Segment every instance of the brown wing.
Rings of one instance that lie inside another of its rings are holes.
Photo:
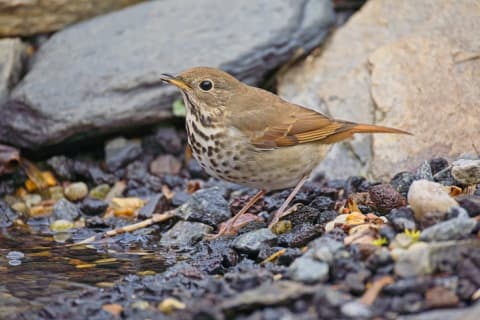
[[[349,138],[355,133],[408,133],[400,130],[380,126],[359,124],[344,121],[334,120],[320,113],[285,101],[277,96],[263,90],[246,86],[244,94],[232,98],[230,102],[236,108],[229,118],[230,124],[249,136],[252,144],[257,148],[268,149],[290,146],[304,143],[315,142],[330,144]]]

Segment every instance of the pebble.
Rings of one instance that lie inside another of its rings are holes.
[[[459,159],[461,160],[453,161],[452,166],[451,173],[455,180],[465,185],[469,185],[480,184],[480,159],[473,160],[469,159]]]
[[[108,203],[102,200],[91,198],[86,198],[83,202],[81,206],[81,210],[84,214],[89,215],[100,215],[104,213],[107,209],[108,207]]]
[[[341,306],[341,311],[343,315],[351,318],[358,319],[369,318],[373,315],[369,306],[358,301],[349,301],[351,302],[347,302]]]
[[[329,274],[329,267],[328,263],[315,260],[309,257],[302,256],[298,258],[290,265],[288,273],[292,280],[308,283],[324,282],[328,280]]]
[[[415,177],[412,173],[408,172],[400,172],[395,175],[390,182],[390,183],[402,196],[406,197],[408,193],[409,189],[411,185],[415,179]]]
[[[161,155],[154,159],[150,164],[150,171],[152,174],[160,177],[167,174],[171,175],[175,175],[179,173],[183,164],[173,155],[165,154],[166,155]]]
[[[314,225],[306,223],[307,224],[298,225],[288,232],[283,234],[278,237],[277,243],[281,246],[292,248],[301,247],[305,245],[312,240],[320,236],[324,232],[322,227],[318,225]]]
[[[414,213],[417,220],[421,221],[424,216],[428,213],[437,212],[444,214],[446,214],[451,207],[459,206],[458,204],[449,194],[446,188],[440,184],[425,180],[418,180],[413,182],[408,193],[408,201]]]
[[[159,244],[166,247],[174,246],[179,247],[187,247],[193,245],[199,241],[207,234],[212,232],[213,228],[207,225],[200,223],[196,222],[178,221],[173,227],[163,234]]]
[[[34,206],[39,204],[42,200],[41,196],[37,194],[31,193],[33,194],[26,194],[24,197],[24,201],[27,206],[28,207],[30,208]]]
[[[58,232],[56,233],[63,232],[70,230],[74,226],[73,222],[68,220],[61,219],[59,220],[55,220],[55,221],[51,223],[50,228],[53,232]]]
[[[105,146],[105,159],[108,169],[112,172],[124,166],[138,158],[142,153],[142,148],[140,140],[128,140],[122,137],[118,137],[107,142]]]
[[[309,245],[310,248],[305,255],[310,256],[319,261],[323,261],[329,264],[333,263],[335,258],[339,252],[344,251],[345,247],[343,241],[338,241],[326,236],[317,239],[311,242]]]
[[[195,221],[204,223],[213,226],[215,226],[231,217],[230,208],[227,201],[224,197],[226,190],[219,187],[210,187],[212,188],[203,189],[196,191],[188,201],[179,207],[176,211],[176,215],[182,219],[189,221]]]
[[[429,241],[427,242],[436,241],[459,240],[467,238],[470,235],[477,225],[478,222],[472,218],[467,218],[460,216],[460,217],[441,222],[434,225],[425,229],[421,232],[420,239],[423,241]]]
[[[318,196],[311,202],[310,203],[308,206],[312,207],[322,212],[325,211],[334,209],[335,202],[330,198],[328,197],[322,196]]]
[[[239,236],[233,241],[232,246],[239,251],[244,252],[248,254],[258,254],[264,242],[266,242],[275,240],[277,237],[270,229],[266,228],[251,231],[243,234]]]
[[[448,167],[448,162],[446,159],[442,158],[434,158],[429,161],[429,163],[433,176],[439,172]]]
[[[64,198],[64,192],[63,187],[59,186],[54,186],[49,188],[49,194],[51,199],[57,201]]]
[[[380,184],[371,187],[368,192],[370,199],[373,203],[374,208],[381,213],[385,214],[391,211],[393,209],[407,205],[405,199],[392,185],[388,184]]]
[[[468,213],[470,217],[475,217],[479,215],[480,215],[480,196],[476,195],[471,195],[469,196],[460,196],[456,198],[456,200],[462,208],[464,208]]]
[[[73,170],[74,165],[73,160],[61,155],[59,156],[54,156],[47,160],[47,163],[52,169],[55,173],[56,176],[63,180],[73,180],[75,177],[74,168]]]
[[[69,200],[73,201],[77,201],[81,200],[86,197],[88,193],[88,189],[87,185],[83,182],[77,182],[71,184],[67,186],[64,190],[65,197]]]
[[[425,303],[428,307],[433,308],[438,308],[453,307],[457,306],[459,302],[459,298],[457,296],[453,291],[441,286],[436,286],[426,291],[425,296]]]
[[[424,180],[433,181],[433,176],[431,168],[429,161],[425,160],[416,170],[415,175],[415,179],[418,180]]]
[[[409,208],[405,207],[397,208],[390,211],[390,213],[386,216],[388,220],[392,225],[394,229],[398,232],[402,232],[406,230],[414,230],[417,228],[416,223],[414,219],[413,211]]]
[[[406,249],[412,245],[415,242],[413,238],[404,233],[398,233],[390,244],[389,247],[392,249],[398,249],[396,248]]]
[[[57,201],[53,207],[52,216],[55,220],[61,220],[74,221],[79,218],[80,214],[79,210],[76,205],[69,201],[65,199],[59,199],[61,200]]]
[[[90,190],[89,196],[94,199],[104,200],[109,192],[110,192],[110,186],[107,184],[101,184],[95,187]]]
[[[146,219],[151,218],[157,207],[159,203],[162,198],[162,194],[155,194],[147,199],[146,203],[140,210],[137,216],[141,219]]]

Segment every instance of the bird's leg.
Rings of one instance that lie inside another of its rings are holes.
[[[264,196],[265,192],[264,190],[261,190],[251,198],[245,206],[243,206],[241,210],[233,217],[228,220],[222,224],[220,228],[218,233],[207,237],[210,239],[215,239],[221,236],[226,235],[231,235],[236,233],[235,228],[235,222],[243,215],[260,199]]]
[[[280,207],[275,214],[270,224],[269,223],[269,228],[272,228],[283,216],[285,212],[285,211],[291,202],[297,194],[308,178],[308,176],[304,176],[297,184],[294,189]]]

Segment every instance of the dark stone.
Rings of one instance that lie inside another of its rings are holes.
[[[269,228],[263,228],[265,229],[260,229],[248,232],[243,234],[239,236],[234,240],[232,244],[234,248],[241,252],[246,253],[252,256],[256,256],[262,247],[263,243],[270,243],[274,241],[277,237],[276,235],[271,232]]]
[[[475,217],[479,215],[480,215],[480,196],[478,195],[470,195],[468,196],[462,196],[456,197],[456,200],[462,208],[464,208],[468,213],[470,217]]]
[[[364,292],[366,288],[365,285],[371,275],[371,272],[367,269],[363,268],[356,271],[357,272],[352,272],[348,273],[345,279],[345,282],[349,289],[351,293],[356,294],[354,295],[360,294]]]
[[[268,258],[275,253],[281,250],[285,250],[285,253],[278,257],[274,262],[280,265],[287,266],[291,264],[296,258],[302,255],[302,251],[298,248],[289,248],[277,247],[263,246],[260,250],[257,257],[258,261],[263,261]]]
[[[15,221],[18,217],[17,213],[9,207],[9,206],[5,201],[1,200],[0,201],[0,228],[6,228],[12,226]]]
[[[367,192],[370,186],[370,184],[364,177],[352,176],[347,179],[344,185],[345,195],[347,196],[354,193],[363,192]]]
[[[191,178],[196,179],[201,179],[206,180],[210,177],[209,176],[201,167],[198,161],[192,158],[187,164],[187,169],[190,174]]]
[[[406,205],[406,201],[404,197],[395,189],[389,184],[380,184],[371,187],[368,192],[370,199],[373,203],[374,208],[381,213],[384,214],[395,208],[401,207]]]
[[[187,193],[183,191],[176,191],[171,201],[171,205],[175,207],[177,207],[184,204],[185,203],[191,198],[191,194]]]
[[[283,219],[290,221],[294,227],[299,225],[308,224],[316,224],[318,219],[320,215],[320,211],[310,206],[303,206],[296,211],[292,213]]]
[[[379,230],[379,235],[382,237],[384,237],[390,242],[395,238],[396,234],[395,230],[391,227],[388,225],[383,225]]]
[[[402,196],[407,197],[408,191],[415,178],[413,174],[409,172],[400,172],[395,175],[390,182],[390,183]]]
[[[207,234],[213,231],[213,228],[204,224],[196,222],[178,221],[173,227],[163,234],[159,244],[165,247],[189,247],[195,244],[203,238]]]
[[[433,176],[442,170],[448,167],[448,162],[446,159],[442,158],[434,158],[429,161],[429,163]]]
[[[308,52],[319,45],[336,19],[331,2],[326,0],[229,2],[219,0],[191,1],[171,1],[150,1],[72,25],[56,33],[45,42],[35,56],[35,62],[28,73],[12,92],[10,101],[0,110],[0,140],[31,149],[78,139],[87,139],[98,135],[159,122],[172,116],[172,102],[179,97],[178,90],[161,84],[160,75],[166,72],[176,74],[192,66],[207,65],[224,69],[251,84],[257,84],[264,80],[267,74],[293,58],[298,51]],[[238,19],[238,12],[244,12],[242,19]],[[172,37],[174,30],[183,31]]]
[[[165,153],[179,155],[184,151],[184,146],[181,138],[179,132],[175,128],[171,127],[161,127],[156,129],[154,134],[146,137],[143,141],[143,145],[145,150],[151,154],[156,155],[160,153]]]
[[[88,169],[88,173],[92,182],[97,185],[102,184],[106,184],[113,185],[116,181],[117,180],[115,176],[104,171],[97,166],[89,166]]]
[[[202,189],[195,192],[190,199],[176,210],[176,215],[185,220],[196,221],[215,226],[231,217],[230,207],[224,197],[226,190],[216,187],[206,189]]]
[[[80,211],[75,204],[65,199],[60,199],[60,200],[56,202],[53,208],[52,215],[52,217],[56,220],[60,220],[60,219],[64,220],[73,221],[80,217]]]
[[[323,232],[323,228],[317,225],[317,226],[310,224],[306,223],[295,226],[290,232],[278,236],[277,242],[280,246],[291,247],[300,247],[304,246],[309,242],[314,239],[320,236]]]
[[[456,218],[441,222],[429,227],[425,229],[421,232],[420,239],[424,241],[436,241],[459,240],[464,239],[468,237],[476,227],[478,223],[475,219],[471,218],[458,217]]]
[[[321,212],[319,217],[318,218],[317,223],[323,225],[333,220],[338,216],[338,212],[334,210],[330,210],[322,212]]]
[[[81,205],[81,210],[84,214],[89,215],[100,215],[104,213],[108,207],[108,203],[102,200],[95,199],[89,198],[85,198],[87,199],[84,199]]]
[[[334,209],[335,203],[331,198],[323,196],[318,196],[311,202],[310,202],[309,206],[314,208],[322,212],[325,211]]]
[[[63,180],[69,180],[71,181],[75,179],[74,167],[74,163],[73,160],[64,156],[54,156],[47,160],[47,163],[53,171],[57,177]]]
[[[460,278],[462,279],[459,279],[456,292],[459,298],[463,300],[468,301],[470,300],[477,289],[477,286],[470,281],[471,280],[464,278]]]
[[[412,278],[400,279],[395,282],[384,287],[382,291],[387,294],[395,296],[399,296],[404,295],[408,293],[417,293],[422,294],[431,287],[433,282],[431,277],[413,277]]]
[[[94,217],[87,217],[89,218],[85,219],[85,223],[86,227],[95,229],[98,228],[102,229],[105,228],[109,227],[109,226],[101,217],[97,216],[92,216]]]
[[[424,180],[433,181],[433,177],[432,170],[428,161],[425,161],[416,169],[415,174],[415,180]]]
[[[105,146],[105,159],[108,169],[112,172],[124,166],[138,158],[142,153],[142,149],[140,141],[131,140],[127,140],[123,138],[117,138],[109,141]]]
[[[125,177],[130,180],[134,180],[139,182],[143,182],[147,177],[149,175],[147,165],[143,162],[139,160],[129,163],[126,169]]]
[[[392,303],[391,307],[393,311],[401,313],[413,313],[421,311],[423,308],[423,299],[420,293],[408,293],[402,296],[393,297]]]
[[[159,205],[162,198],[162,194],[155,194],[147,199],[145,206],[142,207],[138,213],[138,217],[141,219],[147,219],[152,217],[153,213],[155,213]]]
[[[396,208],[390,211],[390,213],[386,216],[388,220],[392,225],[394,229],[398,232],[402,232],[406,230],[413,230],[417,229],[416,223],[414,217],[413,212],[410,208],[406,207],[402,207],[400,208]]]

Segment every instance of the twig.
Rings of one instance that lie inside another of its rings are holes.
[[[174,210],[171,210],[161,214],[157,213],[153,214],[151,218],[136,223],[112,230],[110,230],[101,235],[99,238],[100,239],[111,237],[122,234],[122,233],[131,232],[147,227],[156,223],[163,222],[173,217],[174,217]],[[93,236],[79,242],[72,244],[72,246],[89,244],[95,241],[99,237]]]
[[[372,305],[376,299],[381,290],[387,285],[392,284],[394,281],[393,277],[389,276],[385,276],[373,282],[373,284],[368,288],[360,299],[360,302],[366,305]]]

